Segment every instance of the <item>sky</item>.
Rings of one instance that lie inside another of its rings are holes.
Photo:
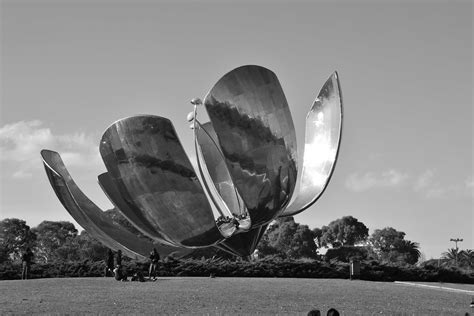
[[[462,238],[459,248],[474,249],[473,178],[473,5],[471,1],[223,1],[11,1],[1,0],[0,218],[20,218],[33,228],[44,220],[73,220],[59,202],[48,182],[39,153],[44,148],[59,151],[78,186],[104,211],[112,207],[97,183],[97,176],[106,170],[98,151],[100,137],[107,127],[116,120],[136,114],[153,114],[171,119],[188,154],[193,156],[192,135],[185,117],[192,109],[189,100],[196,97],[202,98],[223,74],[241,65],[256,64],[269,68],[276,73],[286,95],[295,124],[300,154],[303,147],[305,117],[321,87],[334,70],[339,72],[344,102],[344,125],[339,157],[334,174],[326,191],[315,205],[295,217],[296,222],[318,228],[342,216],[353,215],[371,230],[393,227],[406,233],[406,239],[418,242],[425,259],[435,258],[454,245],[450,238]]]

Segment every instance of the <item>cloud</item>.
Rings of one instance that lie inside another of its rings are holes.
[[[414,191],[420,194],[424,197],[430,199],[435,199],[453,197],[459,197],[463,196],[474,195],[474,189],[472,177],[465,179],[463,183],[446,183],[442,181],[434,170],[427,170],[415,179],[413,186]]]
[[[64,161],[68,166],[73,165],[86,168],[96,164],[100,163],[100,158],[96,139],[91,135],[80,133],[56,135],[52,132],[50,128],[44,127],[42,122],[38,120],[22,121],[5,125],[0,128],[0,150],[2,153],[0,160],[3,163],[10,163],[13,168],[11,171],[11,176],[18,179],[31,177],[34,170],[39,170],[42,166],[40,158],[40,151],[45,148],[60,152]]]
[[[354,173],[348,176],[345,184],[348,189],[355,192],[361,192],[371,190],[403,187],[427,199],[438,199],[456,197],[474,196],[474,182],[471,176],[457,183],[448,183],[439,177],[436,171],[431,169],[425,171],[418,175],[412,175],[393,169],[378,173],[373,172],[359,173]]]
[[[474,189],[474,181],[472,177],[467,179],[466,178],[465,184],[466,188],[470,189]]]
[[[379,188],[398,187],[402,185],[406,182],[409,177],[408,175],[399,171],[391,169],[378,174],[373,172],[368,172],[363,174],[355,173],[351,174],[347,179],[345,183],[347,188],[353,191],[358,192],[366,191],[375,188]]]

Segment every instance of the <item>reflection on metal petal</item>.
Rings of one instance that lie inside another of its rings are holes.
[[[59,154],[56,152],[48,150],[42,150],[41,153],[45,169],[51,184],[58,198],[66,209],[76,221],[80,225],[92,236],[108,247],[116,251],[121,250],[124,255],[133,258],[146,259],[150,251],[155,248],[164,256],[177,252],[184,255],[188,250],[152,243],[144,238],[140,238],[129,232],[126,229],[115,224],[91,201],[86,197],[73,180],[66,168]]]
[[[115,186],[125,200],[130,201],[130,205],[135,206],[134,210],[142,219],[146,219],[151,227],[177,244],[188,247],[203,247],[213,245],[223,239],[215,223],[211,208],[193,168],[180,143],[174,128],[169,120],[161,117],[144,115],[132,117],[117,121],[106,130],[101,140],[100,151],[104,162]]]
[[[142,233],[148,237],[153,239],[159,242],[171,246],[178,247],[180,245],[174,244],[172,240],[156,231],[152,225],[143,217],[141,213],[135,212],[132,210],[136,207],[130,203],[123,198],[120,193],[115,186],[111,178],[108,173],[104,173],[98,176],[99,183],[102,189],[111,202],[112,202],[117,209],[132,225]]]
[[[268,225],[263,225],[254,228],[247,232],[236,234],[220,243],[219,246],[223,246],[230,252],[237,256],[244,257],[250,256],[254,252]]]
[[[195,144],[199,169],[203,177],[205,186],[209,188],[209,194],[211,198],[225,213],[221,213],[221,217],[226,218],[229,222],[233,222],[236,227],[240,231],[246,231],[250,229],[250,217],[242,199],[235,188],[229,172],[225,163],[224,158],[217,144],[217,137],[210,123],[206,123],[202,125],[195,119],[195,126],[194,130],[195,136]]]
[[[287,205],[295,187],[297,172],[297,154],[295,133],[293,123],[286,99],[276,75],[268,69],[258,66],[244,66],[233,70],[222,77],[210,91],[204,101],[209,116],[218,138],[218,142],[235,185],[249,212],[254,227],[268,223]]]
[[[342,129],[342,96],[337,71],[325,83],[306,118],[306,130],[303,165],[295,197],[290,204],[285,210],[281,216],[291,216],[304,210],[310,206],[321,196],[328,184],[335,166],[339,149]]]

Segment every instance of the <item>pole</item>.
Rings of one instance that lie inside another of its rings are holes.
[[[456,250],[455,256],[456,268],[458,265],[458,242],[462,242],[463,240],[464,239],[456,238],[451,238],[450,241],[455,242]]]

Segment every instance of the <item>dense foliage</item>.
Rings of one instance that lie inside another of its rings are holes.
[[[196,259],[166,260],[158,264],[158,276],[208,276],[213,275],[219,277],[280,277],[303,278],[340,278],[345,279],[349,278],[349,264],[335,261],[329,262],[313,260],[304,260],[282,259],[273,256],[252,261],[213,259]],[[442,267],[438,268],[431,266],[422,267],[381,264],[375,261],[366,261],[361,263],[361,279],[375,281],[400,281],[453,282],[474,284],[474,273],[461,270],[453,267],[447,268]],[[31,278],[64,277],[103,277],[104,263],[87,260],[82,262],[57,263],[44,263],[32,265]],[[19,279],[21,268],[19,263],[9,263],[0,264],[0,279]],[[146,276],[148,264],[144,262],[124,261],[124,267],[128,276],[140,271]]]
[[[215,247],[198,249],[185,258],[178,260],[167,258],[160,264],[160,274],[164,276],[208,276],[212,274],[219,276],[294,277],[319,278],[348,278],[349,262],[356,260],[361,262],[361,279],[387,281],[398,280],[462,282],[473,283],[473,250],[449,249],[440,259],[427,261],[417,267],[413,266],[420,258],[419,244],[405,239],[405,233],[390,227],[375,230],[369,238],[367,226],[352,216],[346,216],[331,222],[325,227],[311,229],[307,226],[296,223],[292,217],[277,219],[270,224],[257,248],[259,254],[250,261],[241,260]],[[35,255],[31,273],[32,278],[49,277],[102,276],[104,272],[104,261],[108,250],[85,231],[79,233],[72,223],[45,221],[32,229],[22,220],[13,218],[0,221],[0,279],[14,279],[19,278],[21,262],[20,255],[28,247],[32,248]],[[140,234],[116,209],[105,212],[115,224],[119,225],[136,234]],[[124,258],[124,265],[129,275],[138,271],[147,272],[147,262],[139,262]],[[328,248],[324,257],[317,252],[324,247]]]
[[[369,239],[369,244],[377,259],[383,262],[401,263],[416,264],[421,255],[418,243],[407,240],[404,239],[406,233],[397,230],[391,227],[387,227],[383,229],[376,229]]]
[[[327,226],[323,226],[321,230],[322,230],[321,241],[322,246],[331,246],[335,248],[343,246],[353,246],[359,243],[365,242],[368,236],[368,228],[361,222],[357,219],[351,216],[345,216],[341,218],[333,221]]]

